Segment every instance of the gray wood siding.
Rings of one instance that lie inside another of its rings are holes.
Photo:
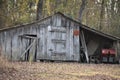
[[[79,40],[79,36],[75,36],[73,35],[73,31],[77,29],[78,31],[80,26],[78,26],[80,25],[73,22],[68,19],[65,18],[60,15],[57,15],[53,18],[57,18],[57,21],[56,19],[52,19],[56,21],[52,21],[56,23],[57,24],[53,24],[53,26],[61,27],[65,27],[66,29],[66,35],[67,33],[66,38],[67,38],[66,41],[67,42],[66,45],[66,60],[70,60],[79,61],[80,57],[80,47]]]
[[[79,61],[79,51],[80,47],[79,42],[79,36],[74,36],[73,34],[73,30],[78,29],[79,31],[79,25],[65,18],[60,15],[55,15],[51,17],[39,22],[26,25],[24,25],[20,27],[7,30],[3,31],[0,32],[0,48],[1,54],[2,54],[8,58],[10,60],[19,60],[20,57],[25,50],[29,45],[29,41],[28,39],[24,39],[19,36],[21,35],[28,34],[32,34],[37,35],[38,40],[37,41],[37,59],[41,59],[56,60],[66,60]],[[53,48],[57,51],[61,53],[62,52],[64,53],[65,51],[65,54],[61,56],[52,56],[52,53],[50,53],[49,48]],[[48,26],[52,26],[50,27],[53,28],[58,27],[61,32],[62,33],[49,32],[48,27]],[[58,41],[61,40],[63,40],[63,42],[61,42],[55,43],[54,39],[51,38],[56,38],[58,36]],[[64,49],[61,47],[65,46]],[[65,33],[64,31],[65,28]],[[62,44],[65,43],[64,45]],[[63,29],[63,33],[62,31]],[[56,34],[57,36],[55,36]]]

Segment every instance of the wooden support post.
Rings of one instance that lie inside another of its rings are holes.
[[[120,62],[120,43],[117,39],[116,45],[116,49],[115,47],[116,51],[116,58],[119,64]]]
[[[83,50],[85,54],[87,63],[89,63],[88,53],[86,44],[85,40],[84,33],[85,32],[81,31],[81,36],[80,36],[83,49]]]

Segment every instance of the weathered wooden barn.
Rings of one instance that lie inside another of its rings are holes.
[[[32,23],[21,25],[20,25],[10,28],[0,30],[0,51],[2,55],[3,55],[10,60],[17,60],[15,61],[22,60],[31,60],[29,59],[38,60],[53,60],[72,61],[81,61],[81,57],[80,57],[82,50],[81,52],[81,48],[84,52],[86,57],[87,62],[89,59],[89,57],[87,56],[94,55],[98,55],[101,53],[101,49],[104,48],[113,48],[117,50],[117,55],[119,55],[120,54],[119,45],[120,42],[119,41],[120,39],[115,37],[101,32],[88,27],[82,24],[77,21],[72,19],[65,15],[59,12],[55,14],[46,18],[40,20]]]

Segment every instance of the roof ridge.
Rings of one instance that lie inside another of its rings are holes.
[[[54,14],[41,19],[36,21],[34,21],[30,23],[25,23],[18,25],[12,26],[14,27],[9,27],[1,29],[0,28],[0,32],[3,31],[15,28],[18,28],[22,26],[33,24],[37,23],[43,20],[51,17],[57,14],[63,15],[62,16],[67,18],[81,25],[80,27],[84,29],[91,30],[89,31],[96,32],[96,34],[98,34],[111,39],[116,40],[120,40],[120,38],[116,36],[103,32],[100,31],[87,26],[87,25],[82,24],[82,23],[75,19],[71,18],[65,14],[59,11],[55,13]]]

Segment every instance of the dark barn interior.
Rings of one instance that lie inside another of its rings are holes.
[[[85,32],[84,33],[85,41],[87,49],[88,55],[89,60],[91,60],[91,57],[93,59],[94,57],[94,61],[97,57],[97,61],[98,59],[100,63],[101,62],[102,50],[103,49],[116,49],[114,37],[113,39],[109,36],[103,34],[105,33],[99,33],[99,34],[94,31],[94,32],[90,30],[82,28],[81,27],[81,31]],[[86,62],[87,61],[83,61],[86,60],[84,56],[84,59],[82,62]],[[80,44],[82,41],[81,39]]]
[[[104,49],[102,48],[107,49],[113,48],[113,42],[115,42],[105,37],[103,38],[104,37],[99,35],[86,30],[84,30],[85,39],[88,50],[89,55],[99,55],[101,53],[101,49]]]

